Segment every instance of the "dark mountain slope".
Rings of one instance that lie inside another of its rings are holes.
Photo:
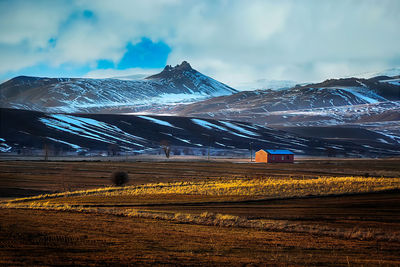
[[[70,151],[107,151],[112,147],[131,153],[145,153],[160,148],[160,143],[165,140],[174,147],[189,148],[197,153],[205,153],[209,145],[214,151],[225,151],[225,153],[234,153],[240,149],[248,149],[251,142],[254,149],[290,149],[297,154],[318,155],[324,155],[333,150],[337,155],[358,156],[384,156],[400,154],[399,146],[390,142],[390,138],[383,136],[376,137],[377,142],[371,142],[371,146],[365,147],[350,142],[340,141],[328,141],[317,138],[302,137],[298,135],[266,127],[240,122],[234,122],[182,117],[160,116],[145,116],[102,114],[48,114],[22,110],[0,109],[0,149],[4,152],[17,152],[24,149],[42,150],[45,144],[50,146],[57,150]],[[383,139],[380,143],[378,139]]]

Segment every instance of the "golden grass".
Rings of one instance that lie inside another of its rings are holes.
[[[123,216],[169,220],[187,223],[233,227],[257,228],[267,230],[294,232],[304,232],[357,239],[400,240],[400,234],[396,233],[388,234],[356,229],[355,230],[330,228],[314,225],[295,223],[282,220],[266,220],[262,219],[250,220],[246,218],[225,214],[217,214],[206,212],[199,215],[194,214],[159,211],[151,211],[115,208],[100,208],[75,205],[67,201],[72,197],[81,196],[101,196],[97,200],[107,205],[107,197],[177,195],[227,196],[247,196],[251,198],[281,198],[300,197],[310,195],[322,196],[327,195],[360,193],[396,189],[400,189],[400,178],[375,178],[353,177],[321,177],[316,179],[280,179],[274,178],[258,179],[210,180],[198,182],[165,183],[149,184],[138,186],[99,188],[99,189],[41,195],[34,197],[11,200],[0,203],[0,207],[11,208],[22,208],[101,213],[106,213]],[[63,202],[59,203],[48,201],[55,198],[62,198]],[[162,201],[168,201],[167,197]]]
[[[144,186],[140,186],[128,187],[123,190],[109,190],[103,194],[107,196],[124,195],[140,195],[163,194],[180,194],[199,195],[222,196],[258,196],[276,198],[311,195],[318,195],[341,194],[365,192],[377,191],[398,188],[400,188],[400,178],[375,178],[353,177],[321,177],[316,179],[278,179],[274,178],[258,179],[217,180],[196,182],[170,183],[163,183]]]
[[[108,197],[141,196],[170,195],[190,195],[213,196],[245,196],[249,199],[272,198],[282,198],[299,197],[311,195],[320,196],[339,194],[345,194],[362,193],[387,190],[400,188],[400,178],[376,178],[354,177],[321,177],[313,179],[287,179],[275,178],[253,179],[231,179],[227,180],[219,179],[201,181],[197,182],[193,181],[184,182],[145,184],[145,185],[121,187],[110,187],[87,190],[42,195],[31,197],[5,201],[1,202],[4,204],[27,202],[64,197],[89,196],[102,196],[106,202]]]

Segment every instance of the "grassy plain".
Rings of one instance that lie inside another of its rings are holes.
[[[377,266],[398,265],[400,245],[396,242],[378,242],[374,240],[361,240],[330,237],[316,234],[267,231],[250,228],[222,227],[186,224],[171,221],[126,217],[92,213],[57,212],[53,211],[0,209],[1,238],[0,265],[24,265],[28,266],[73,265],[172,265],[262,265],[318,265],[345,266],[352,265]]]
[[[400,159],[364,160],[306,160],[293,164],[272,165],[222,162],[8,162],[1,162],[0,189],[9,195],[3,195],[0,230],[0,265],[108,265],[112,264],[169,265],[344,265],[400,265]],[[117,169],[127,171],[131,179],[129,185],[123,188],[110,187],[110,174]],[[12,197],[33,195],[43,193],[44,195],[11,201]]]
[[[261,164],[249,163],[247,158],[237,163],[226,161],[193,161],[189,162],[181,161],[162,161],[158,162],[148,161],[121,162],[109,161],[96,162],[90,161],[82,162],[54,161],[49,162],[39,161],[0,161],[0,196],[4,198],[8,197],[13,198],[52,192],[60,192],[103,187],[111,185],[110,175],[113,171],[120,170],[128,172],[130,179],[130,185],[136,185],[149,183],[194,181],[218,178],[226,179],[243,178],[279,177],[288,178],[309,178],[323,176],[362,176],[366,175],[374,177],[400,177],[400,158],[387,159],[313,159],[297,160],[295,164]]]

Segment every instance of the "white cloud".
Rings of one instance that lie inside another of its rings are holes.
[[[156,42],[162,40],[172,48],[167,63],[174,65],[188,59],[193,67],[232,86],[251,80],[264,79],[307,81],[316,81],[330,77],[344,76],[392,67],[400,63],[400,37],[398,33],[400,22],[400,1],[395,0],[335,1],[321,1],[317,0],[299,1],[292,0],[274,1],[259,0],[207,1],[174,0],[134,1],[127,0],[117,1],[100,0],[96,1],[83,0],[69,1],[0,1],[0,74],[44,62],[56,66],[66,63],[95,65],[97,59],[107,59],[117,63],[124,54],[127,42],[137,43],[145,36]],[[80,16],[85,9],[93,12],[93,19]],[[54,48],[48,42],[52,38],[57,39]],[[107,72],[99,70],[87,74],[93,75]]]
[[[72,9],[73,5],[68,5],[68,2],[62,1],[30,1],[17,0],[13,1],[0,1],[0,43],[8,45],[17,45],[21,43],[27,43],[33,48],[46,48],[49,39],[57,35],[59,25],[65,20]]]
[[[40,53],[35,53],[28,50],[30,49],[23,46],[0,45],[0,74],[18,70],[25,67],[37,64],[41,59]]]

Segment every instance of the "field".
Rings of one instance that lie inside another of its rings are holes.
[[[245,162],[212,161],[130,162],[68,162],[0,161],[1,218],[0,233],[1,242],[0,265],[104,265],[115,264],[168,265],[236,265],[250,264],[265,265],[400,265],[400,159],[318,159],[303,159],[294,164],[257,164]],[[112,187],[110,176],[116,169],[128,172],[131,181],[124,187]]]

